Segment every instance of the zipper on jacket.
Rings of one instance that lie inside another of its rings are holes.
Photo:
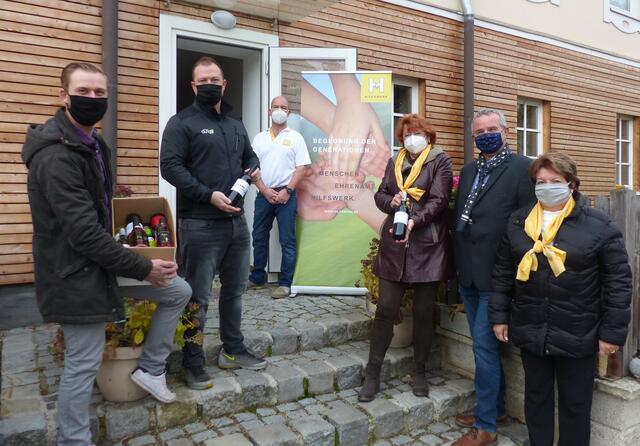
[[[224,117],[220,116],[219,124],[223,138],[224,142],[224,146],[225,148],[229,174],[231,183],[232,185],[235,180],[233,177],[233,173],[231,162],[231,153],[229,153],[229,149],[227,143],[226,136],[226,132],[225,132],[223,123]],[[228,191],[224,191],[225,195],[229,192]],[[234,129],[235,131],[235,126]]]
[[[543,353],[548,356],[549,352],[547,347],[548,329],[548,319],[549,295],[548,291],[549,291],[550,268],[546,268],[544,272],[545,276],[544,280],[541,282],[542,294],[544,296],[543,311],[544,318],[543,327],[544,331],[543,346]],[[539,261],[540,264],[540,258]]]

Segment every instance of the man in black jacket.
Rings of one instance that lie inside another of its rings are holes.
[[[456,201],[456,228],[454,232],[454,254],[461,294],[463,300],[473,342],[475,365],[476,406],[474,411],[458,415],[455,420],[460,426],[472,428],[470,432],[457,441],[453,446],[483,446],[496,443],[496,422],[507,418],[504,397],[505,382],[499,351],[499,345],[488,319],[488,304],[491,290],[491,276],[496,250],[502,236],[509,215],[514,211],[532,202],[535,198],[533,186],[528,177],[528,170],[531,160],[523,156],[512,153],[507,143],[508,127],[503,113],[492,109],[482,109],[475,115],[472,129],[476,145],[481,152],[479,158],[462,169]]]
[[[163,177],[177,189],[180,247],[185,277],[194,290],[192,300],[201,306],[197,329],[186,334],[187,337],[197,335],[203,330],[214,277],[218,272],[221,283],[219,300],[220,334],[223,345],[218,358],[218,365],[223,368],[241,367],[256,370],[266,367],[266,362],[253,356],[245,348],[241,331],[241,299],[246,287],[249,272],[250,236],[242,208],[232,206],[227,195],[238,178],[249,169],[254,170],[252,175],[254,182],[259,176],[259,162],[242,123],[228,116],[229,106],[222,99],[227,83],[220,65],[211,57],[202,57],[194,65],[191,86],[196,95],[194,103],[171,118],[163,133],[161,149],[161,172]],[[187,385],[194,389],[205,389],[211,386],[210,378],[204,369],[204,354],[202,345],[188,341],[183,349],[183,366]]]
[[[174,330],[183,308],[191,294],[191,289],[183,279],[176,277],[177,264],[159,259],[149,260],[117,243],[112,236],[111,219],[111,203],[113,179],[109,163],[110,149],[93,128],[107,110],[107,79],[100,69],[88,63],[71,63],[64,68],[61,77],[60,101],[65,105],[44,125],[34,125],[29,128],[21,156],[28,167],[28,190],[33,222],[33,245],[36,293],[39,309],[45,321],[60,323],[64,334],[66,348],[64,368],[58,391],[58,446],[91,445],[89,406],[93,385],[101,362],[105,339],[105,321],[121,321],[125,317],[121,294],[133,298],[154,300],[158,303],[137,369],[132,373],[132,380],[162,402],[171,402],[177,396],[166,387],[164,368],[166,359],[172,348]],[[116,275],[149,281],[152,286],[134,286],[118,289]]]

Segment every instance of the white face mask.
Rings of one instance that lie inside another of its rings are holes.
[[[539,202],[543,205],[552,207],[557,206],[567,201],[571,195],[571,191],[569,187],[569,183],[543,183],[535,185],[535,195]]]
[[[279,108],[277,108],[272,110],[271,116],[272,120],[274,123],[279,125],[285,123],[287,120],[287,112]]]
[[[421,153],[427,146],[427,141],[425,137],[421,135],[417,135],[413,134],[405,137],[404,142],[404,147],[411,153],[415,155]]]

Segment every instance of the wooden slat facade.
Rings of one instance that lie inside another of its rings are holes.
[[[590,195],[607,193],[614,185],[616,117],[619,113],[640,118],[640,69],[563,48],[476,27],[476,106],[502,108],[514,129],[518,97],[543,101],[545,108],[545,146],[569,153],[579,164],[583,191]],[[60,71],[65,64],[78,58],[101,64],[101,18],[102,0],[0,0],[0,89],[3,99],[0,105],[0,284],[24,283],[33,281],[30,217],[26,192],[26,170],[19,157],[27,124],[43,122],[56,111]],[[237,14],[238,26],[266,33],[277,33],[282,47],[352,47],[358,50],[358,70],[391,70],[397,74],[418,79],[422,89],[424,113],[438,131],[438,140],[452,155],[457,170],[462,165],[463,117],[463,23],[375,0],[342,0],[332,6],[291,24],[281,23],[274,29],[270,20]],[[130,185],[139,195],[158,193],[158,141],[159,17],[162,12],[208,22],[212,9],[180,0],[173,0],[169,6],[158,0],[119,0],[118,157],[118,183]],[[640,120],[635,121],[634,185],[640,187]],[[509,142],[515,146],[515,130]]]

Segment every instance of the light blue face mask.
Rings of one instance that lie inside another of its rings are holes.
[[[538,200],[542,205],[551,207],[560,205],[568,200],[572,192],[569,187],[569,183],[544,183],[535,185],[535,194]]]

